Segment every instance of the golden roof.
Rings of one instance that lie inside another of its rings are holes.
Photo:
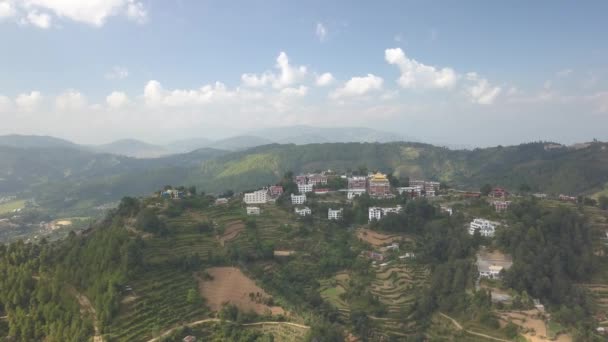
[[[372,176],[371,180],[376,181],[383,181],[388,180],[386,176],[386,175],[383,174],[379,172]]]

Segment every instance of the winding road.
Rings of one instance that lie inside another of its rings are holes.
[[[221,320],[217,318],[209,318],[207,319],[199,320],[175,327],[165,331],[159,336],[152,339],[148,340],[148,342],[156,342],[162,338],[167,336],[176,330],[180,328],[185,326],[189,327],[193,327],[202,324],[214,322],[220,322]],[[243,324],[240,325],[245,327],[250,326],[273,325],[286,325],[295,327],[303,329],[309,329],[310,327],[308,326],[290,322],[267,321],[265,322],[259,322]],[[225,320],[225,322],[231,322],[226,320]]]
[[[511,342],[511,341],[494,337],[489,335],[484,334],[475,332],[473,331],[464,329],[460,323],[458,322],[453,318],[445,314],[440,312],[439,314],[443,317],[449,320],[456,326],[457,330],[461,330],[469,334],[497,341],[507,342]]]

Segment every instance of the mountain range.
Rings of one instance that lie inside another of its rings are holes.
[[[54,147],[72,148],[102,153],[107,153],[137,158],[156,158],[173,154],[186,153],[202,148],[209,148],[230,151],[238,151],[258,146],[276,143],[301,145],[319,143],[346,142],[373,142],[412,141],[412,139],[393,133],[358,127],[330,128],[306,126],[300,125],[265,129],[248,132],[244,134],[217,140],[200,137],[181,139],[162,144],[153,144],[134,139],[123,139],[100,145],[80,145],[67,140],[46,136],[10,135],[0,136],[0,146],[6,146],[28,148],[45,148]]]
[[[119,199],[123,196],[147,194],[166,185],[194,185],[203,191],[218,193],[226,190],[243,191],[274,183],[287,171],[308,172],[331,169],[341,171],[356,170],[362,167],[392,173],[396,176],[436,180],[461,189],[477,189],[485,183],[502,186],[515,190],[525,184],[534,191],[558,194],[595,194],[603,190],[608,181],[608,144],[596,142],[569,147],[553,143],[538,142],[513,146],[457,150],[420,143],[402,142],[378,143],[326,143],[299,145],[293,144],[270,144],[232,151],[207,147],[186,153],[174,154],[153,158],[136,158],[113,154],[47,137],[34,137],[29,140],[22,137],[0,137],[0,146],[0,194],[14,194],[26,198],[33,198],[42,206],[66,209],[85,208]],[[230,147],[237,149],[239,139],[232,139]]]

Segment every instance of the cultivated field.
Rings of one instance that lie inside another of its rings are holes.
[[[13,201],[12,201],[0,204],[0,215],[12,212],[17,209],[20,209],[25,207],[25,200],[15,200]]]
[[[275,306],[270,306],[264,303],[271,297],[262,289],[256,285],[254,281],[246,276],[240,269],[233,267],[213,267],[205,271],[213,278],[210,280],[204,280],[199,277],[199,290],[201,294],[206,300],[207,305],[214,311],[219,311],[225,303],[235,304],[241,311],[253,311],[259,314],[271,313],[275,315],[285,314],[285,312],[281,307]]]
[[[356,234],[358,239],[366,242],[375,247],[378,247],[393,243],[394,242],[398,242],[403,240],[407,241],[411,241],[411,239],[404,235],[387,233],[382,233],[368,229],[361,228],[356,231]]]

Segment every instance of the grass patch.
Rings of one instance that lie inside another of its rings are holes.
[[[12,212],[17,209],[21,209],[25,207],[26,200],[15,200],[13,201],[8,202],[1,204],[0,205],[0,215],[1,215]]]

